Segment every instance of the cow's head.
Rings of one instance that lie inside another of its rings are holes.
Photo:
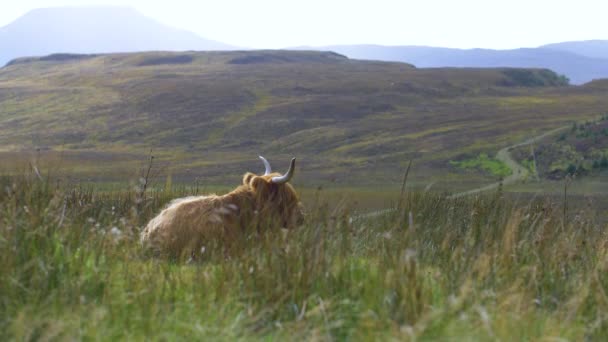
[[[265,165],[265,174],[260,176],[252,173],[246,173],[243,178],[243,185],[248,186],[254,194],[258,215],[269,224],[274,224],[279,221],[282,228],[294,228],[302,224],[304,219],[304,214],[303,207],[295,190],[289,182],[292,178],[295,172],[295,158],[292,159],[288,170],[283,176],[279,173],[273,173],[269,162],[261,156],[259,157]]]

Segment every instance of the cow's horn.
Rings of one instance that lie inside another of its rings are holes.
[[[290,166],[287,172],[282,176],[272,177],[272,182],[276,184],[282,184],[287,182],[290,181],[294,174],[296,158],[292,158]]]
[[[264,163],[265,169],[265,174],[263,175],[267,175],[271,173],[272,172],[270,164],[263,156],[259,156],[259,157],[262,161]]]

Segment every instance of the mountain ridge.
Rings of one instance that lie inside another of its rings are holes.
[[[368,44],[360,45],[334,45],[318,47],[312,47],[304,46],[295,48],[330,50],[357,59],[368,59],[386,61],[396,61],[409,63],[421,68],[450,67],[472,67],[476,68],[483,67],[547,68],[566,76],[575,84],[581,84],[589,82],[595,79],[608,78],[608,59],[595,58],[553,48],[523,48],[507,50],[499,50],[475,48],[471,49],[460,49],[424,46],[388,46]]]
[[[32,10],[6,26],[0,28],[0,67],[15,58],[42,56],[53,54],[84,54],[155,51],[230,50],[243,49],[201,37],[192,32],[166,26],[130,7],[116,6],[69,6],[44,8]],[[544,45],[537,48],[523,48],[507,50],[496,50],[479,48],[463,49],[410,45],[398,46],[386,46],[369,44],[349,45],[332,45],[313,48],[324,51],[331,50],[351,58],[410,63],[418,67],[461,67],[484,68],[503,67],[526,68],[547,68],[566,76],[575,84],[583,84],[595,79],[608,78],[608,40],[590,40],[557,43]],[[295,49],[311,49],[311,47],[299,47]]]
[[[167,26],[142,14],[130,7],[112,6],[75,6],[73,7],[55,7],[33,10],[0,29],[0,66],[18,57],[30,57],[61,53],[83,53],[88,54],[101,53],[151,51],[212,50],[231,50],[237,47],[201,37],[192,32]]]
[[[541,48],[551,49],[555,50],[564,51],[575,53],[584,56],[594,58],[608,59],[608,40],[593,39],[595,40],[574,41],[570,41],[548,44],[541,46]]]

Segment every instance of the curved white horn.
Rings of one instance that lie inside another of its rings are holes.
[[[290,181],[294,174],[296,158],[292,158],[290,166],[287,172],[282,176],[273,177],[272,179],[272,183],[278,184],[282,184],[287,182]]]
[[[270,164],[264,157],[260,156],[259,157],[262,161],[264,163],[265,169],[265,174],[263,175],[267,175],[271,173],[272,172]]]

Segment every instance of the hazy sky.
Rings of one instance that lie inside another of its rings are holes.
[[[9,23],[33,8],[73,5],[114,5],[131,6],[148,16],[174,27],[186,29],[197,33],[204,37],[239,46],[259,48],[277,48],[293,46],[367,43],[389,45],[427,45],[465,48],[478,47],[499,49],[536,46],[548,43],[571,40],[608,39],[608,27],[606,21],[608,10],[608,0],[438,0],[360,0],[219,0],[215,1],[175,0],[3,0],[0,6],[0,27]]]

